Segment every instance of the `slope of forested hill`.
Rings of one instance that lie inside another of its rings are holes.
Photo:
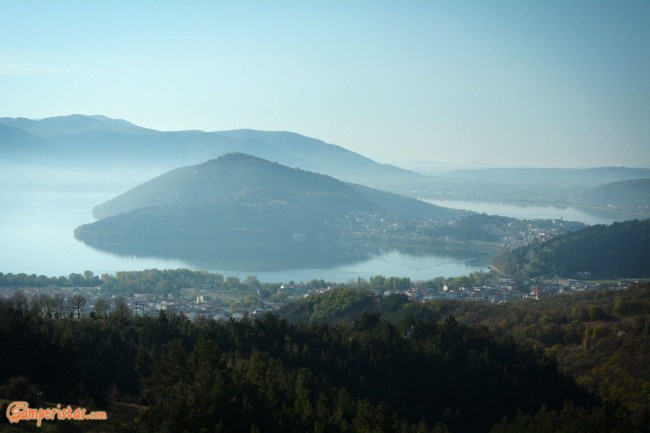
[[[450,318],[441,323],[425,322],[396,325],[365,315],[352,326],[343,322],[336,326],[291,325],[270,315],[261,320],[219,323],[210,320],[191,323],[174,314],[162,313],[156,318],[112,317],[106,320],[48,320],[1,303],[0,342],[4,355],[0,360],[0,398],[33,400],[35,384],[48,384],[46,400],[109,409],[109,421],[119,402],[138,403],[142,409],[132,424],[125,426],[125,431],[144,432],[175,431],[301,431],[486,432],[504,416],[514,417],[518,409],[532,414],[542,406],[559,409],[566,398],[587,409],[593,404],[585,393],[556,371],[554,364],[507,339],[495,337],[483,329],[467,327]],[[34,358],[31,347],[39,347],[39,356]]]
[[[650,179],[635,179],[631,180],[610,183],[591,188],[580,195],[579,199],[585,204],[599,206],[626,206],[643,207],[647,209],[650,205]]]
[[[161,312],[158,317],[136,318],[121,310],[104,319],[47,319],[27,306],[0,300],[0,399],[36,402],[36,390],[45,391],[47,400],[108,411],[109,421],[103,424],[83,424],[81,431],[155,432],[160,431],[231,431],[456,432],[573,431],[642,433],[650,427],[647,411],[650,312],[650,286],[646,283],[623,291],[599,291],[551,298],[537,303],[517,302],[506,305],[452,301],[423,303],[407,302],[401,294],[378,298],[368,293],[335,290],[309,298],[317,324],[289,323],[271,314],[255,320],[220,322],[205,320],[191,322],[171,312]],[[318,319],[334,320],[324,310],[337,306],[339,318],[351,312],[347,319],[327,325]],[[39,347],[39,357],[32,356],[32,347]]]
[[[522,247],[500,254],[492,260],[494,266],[506,274],[521,277],[551,276],[558,275],[566,277],[574,277],[580,274],[598,278],[642,278],[650,276],[650,219],[619,222],[608,225],[596,225],[561,235],[544,242],[534,242]]]
[[[139,186],[95,208],[96,216],[107,218],[80,227],[74,232],[78,238],[93,245],[170,244],[225,243],[221,246],[248,240],[279,242],[291,240],[298,234],[335,239],[342,231],[340,220],[354,212],[379,218],[391,216],[408,219],[425,217],[442,220],[454,219],[468,212],[437,207],[417,200],[342,182],[327,176],[290,168],[255,157],[242,154],[229,154],[200,165],[173,170]]]
[[[622,290],[604,289],[579,293],[555,296],[534,301],[522,301],[499,305],[450,301],[441,301],[423,305],[405,303],[391,315],[396,318],[408,316],[441,320],[449,315],[455,316],[460,322],[475,326],[485,326],[495,332],[512,336],[518,342],[542,351],[548,356],[556,359],[562,372],[575,379],[577,383],[594,393],[604,400],[614,404],[618,402],[639,415],[650,410],[650,402],[647,397],[650,386],[650,371],[646,367],[650,362],[650,282],[644,281]]]
[[[557,362],[561,371],[610,406],[610,410],[620,404],[630,413],[626,422],[649,422],[643,415],[650,411],[647,391],[650,387],[650,371],[646,368],[650,363],[650,282],[644,281],[622,290],[606,289],[556,296],[535,301],[527,300],[499,305],[461,301],[434,301],[423,303],[409,302],[407,297],[401,294],[379,297],[369,292],[335,290],[287,305],[277,313],[290,320],[321,323],[343,318],[361,323],[371,319],[378,321],[418,323],[422,321],[440,321],[450,316],[467,325],[484,327],[499,335],[508,335],[516,341]],[[539,431],[575,431],[576,422],[591,431],[599,431],[603,426],[623,432],[626,426],[613,423],[616,418],[604,411],[584,412],[570,404],[559,410],[548,410],[522,416],[511,424],[505,423],[494,431],[520,431],[525,422]]]
[[[76,238],[91,246],[120,254],[175,258],[182,258],[201,268],[218,269],[269,269],[323,267],[364,260],[385,244],[408,243],[406,223],[417,221],[447,221],[469,215],[468,211],[443,208],[414,199],[343,182],[328,176],[288,167],[252,156],[235,153],[195,166],[185,167],[168,172],[136,187],[95,208],[94,214],[104,219],[80,226],[74,232]]]
[[[299,207],[315,201],[328,202],[331,208],[323,210],[332,213],[354,209],[363,210],[380,210],[399,215],[443,219],[449,219],[468,214],[466,212],[447,209],[425,203],[421,201],[373,189],[345,183],[331,177],[285,166],[246,154],[232,153],[198,165],[179,168],[161,175],[130,190],[95,208],[93,213],[99,218],[121,214],[132,210],[156,206],[181,206],[189,204],[229,204],[262,207],[289,205]]]

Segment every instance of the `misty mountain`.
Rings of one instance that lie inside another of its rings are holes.
[[[76,237],[91,246],[120,254],[181,258],[210,268],[244,266],[266,269],[273,266],[320,267],[365,259],[380,247],[381,240],[378,235],[376,245],[367,245],[368,240],[353,242],[350,238],[355,231],[362,230],[366,221],[410,221],[420,217],[446,221],[461,217],[469,213],[434,206],[414,199],[339,181],[329,176],[291,168],[252,156],[232,153],[198,165],[175,169],[134,188],[95,208],[93,214],[104,219],[78,227],[75,231]]]
[[[41,137],[15,127],[0,124],[0,163],[6,164],[17,163],[29,163],[38,161],[41,155],[47,153],[52,157],[61,156],[62,150],[57,145]]]
[[[379,183],[384,184],[381,178],[385,176],[393,180],[402,182],[422,179],[425,177],[391,165],[378,163],[370,159],[339,146],[328,144],[320,140],[306,137],[290,132],[266,132],[251,130],[224,131],[220,134],[249,142],[256,140],[264,143],[271,148],[280,150],[294,160],[297,164],[291,164],[280,159],[276,162],[292,167],[298,167],[324,173],[342,180],[361,183],[368,185]],[[323,167],[322,171],[319,167]]]
[[[106,218],[139,209],[154,207],[174,207],[201,204],[230,205],[245,208],[262,208],[285,207],[303,211],[310,208],[325,216],[357,211],[388,213],[408,218],[431,218],[442,220],[457,218],[468,213],[439,207],[417,200],[353,184],[345,183],[332,177],[299,169],[295,169],[246,154],[234,153],[197,165],[175,169],[140,185],[94,208],[93,213],[97,218]]]
[[[637,206],[650,207],[650,179],[635,179],[625,181],[609,183],[592,188],[584,192],[580,197],[582,202],[586,204],[597,205],[606,204],[612,206]]]
[[[0,124],[10,126],[46,138],[52,138],[76,134],[86,132],[112,132],[140,134],[155,133],[156,131],[140,127],[121,119],[113,119],[100,115],[94,115],[90,116],[74,114],[76,115],[60,116],[36,120],[24,118],[0,118]]]
[[[466,170],[458,170],[447,173],[442,177],[447,179],[468,180],[478,183],[483,182],[509,184],[516,184],[542,186],[592,187],[607,183],[650,177],[650,169],[644,168],[610,167],[599,167],[582,169],[572,168],[493,168]]]
[[[9,135],[1,137],[0,148],[11,148],[22,149],[29,159],[46,164],[53,163],[107,169],[113,167],[158,167],[162,170],[167,170],[183,165],[192,165],[233,152],[241,152],[289,166],[334,176],[343,180],[371,186],[408,182],[421,179],[423,176],[389,165],[381,164],[338,146],[290,132],[271,132],[248,130],[239,130],[219,132],[207,132],[194,130],[165,132],[142,128],[123,120],[111,119],[104,116],[71,115],[35,120],[20,118],[0,118],[0,125],[11,127],[41,138],[44,146],[38,150],[22,145],[18,138]],[[26,156],[15,154],[17,160]],[[61,158],[61,152],[65,153],[65,158]]]
[[[444,171],[440,165],[419,165],[418,171],[436,175],[427,176],[377,162],[338,146],[290,132],[257,131],[248,129],[216,132],[193,130],[164,132],[140,127],[126,121],[102,116],[71,115],[35,120],[20,118],[0,118],[0,156],[6,172],[13,169],[22,172],[30,164],[35,170],[33,178],[42,177],[45,171],[54,173],[42,180],[58,178],[82,169],[90,172],[84,178],[97,179],[100,172],[108,182],[121,183],[128,187],[138,184],[153,174],[200,163],[230,153],[240,152],[292,167],[332,176],[338,179],[417,198],[562,205],[584,204],[582,197],[591,188],[607,183],[650,178],[650,169],[618,167],[579,169],[533,168],[490,168]],[[625,217],[642,217],[646,214],[636,202],[631,209],[625,209]],[[607,201],[598,201],[592,198],[587,205],[609,211]],[[3,182],[13,182],[14,176],[5,174]],[[78,180],[70,179],[65,184]]]
[[[650,178],[650,169],[642,168],[608,167],[582,169],[562,168],[503,168],[460,170],[446,172],[430,178],[423,183],[410,185],[411,189],[419,193],[414,195],[419,198],[437,200],[461,200],[512,203],[518,204],[568,206],[587,205],[592,208],[597,207],[606,212],[617,212],[616,216],[626,219],[647,217],[649,213],[641,208],[645,200],[615,211],[607,207],[610,203],[598,194],[590,196],[588,203],[583,198],[584,194],[589,194],[590,189],[608,183]],[[392,191],[399,193],[407,193],[395,187]]]

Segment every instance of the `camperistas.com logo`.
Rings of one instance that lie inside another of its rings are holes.
[[[40,428],[43,420],[50,421],[59,420],[88,421],[107,420],[107,415],[105,411],[89,411],[85,408],[73,408],[69,405],[65,407],[58,403],[56,407],[40,408],[30,408],[28,402],[24,401],[14,401],[8,405],[6,412],[6,416],[10,423],[17,423],[21,421],[36,421],[36,425]]]

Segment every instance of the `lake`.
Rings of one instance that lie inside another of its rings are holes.
[[[91,270],[98,275],[105,273],[113,274],[118,271],[142,270],[151,268],[166,269],[184,268],[203,269],[242,279],[251,274],[266,282],[308,281],[315,278],[333,282],[345,282],[377,275],[408,277],[414,280],[424,280],[441,276],[448,277],[468,274],[474,271],[485,269],[486,263],[471,257],[455,257],[444,255],[417,256],[395,251],[386,251],[358,262],[319,269],[315,267],[264,271],[252,268],[233,271],[228,269],[212,269],[208,266],[197,266],[182,260],[135,256],[122,256],[92,248],[74,238],[73,231],[79,225],[93,221],[92,208],[124,191],[80,192],[68,190],[47,191],[35,189],[14,189],[4,188],[0,193],[2,208],[0,215],[0,273],[22,273],[52,276],[67,275]]]
[[[92,248],[74,238],[73,231],[79,225],[93,221],[91,209],[118,194],[124,190],[110,190],[99,192],[61,190],[47,191],[35,189],[20,190],[4,188],[0,193],[2,208],[0,215],[0,272],[11,273],[43,274],[49,276],[67,275],[90,270],[97,274],[154,268],[163,269],[178,268],[203,269],[242,279],[251,274],[266,282],[308,281],[315,278],[333,282],[346,282],[376,275],[408,277],[414,280],[424,280],[440,276],[451,277],[486,269],[486,260],[473,257],[455,257],[443,254],[419,256],[392,250],[388,250],[356,262],[327,267],[323,269],[313,266],[295,269],[261,270],[254,267],[236,270],[212,268],[203,264],[197,266],[182,260],[135,256],[121,256]],[[550,218],[580,221],[589,224],[614,222],[615,218],[595,215],[580,209],[570,207],[530,206],[460,201],[437,201],[431,201],[436,205],[525,219]]]
[[[429,200],[423,199],[423,201],[440,206],[456,209],[462,209],[490,215],[496,215],[528,220],[537,219],[552,219],[581,222],[589,225],[600,224],[610,224],[616,221],[621,221],[627,218],[611,212],[588,209],[568,206],[564,207],[557,206],[527,205],[473,201],[439,200]]]

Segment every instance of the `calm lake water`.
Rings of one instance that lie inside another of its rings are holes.
[[[574,207],[543,206],[535,205],[522,205],[498,203],[471,201],[439,200],[422,200],[429,203],[444,207],[474,211],[480,213],[510,217],[520,219],[562,219],[568,221],[578,221],[589,225],[600,224],[610,224],[616,221],[620,221],[626,218],[612,213],[602,212]]]
[[[94,249],[75,239],[72,231],[79,225],[94,221],[91,212],[93,207],[113,197],[123,191],[90,192],[19,190],[8,190],[4,188],[0,192],[0,272],[11,273],[43,274],[49,276],[67,275],[90,270],[97,274],[153,268],[163,269],[180,268],[199,269],[186,261],[146,257],[125,257]],[[251,274],[255,275],[263,282],[308,281],[315,278],[335,282],[341,282],[378,275],[407,277],[416,280],[463,275],[485,268],[486,263],[472,261],[473,257],[461,258],[440,255],[416,256],[393,251],[388,251],[361,262],[324,269],[292,269],[263,272],[255,269],[234,271],[226,269],[206,269],[227,276],[233,275],[242,279]]]
[[[124,257],[94,249],[75,239],[72,231],[79,225],[94,221],[91,212],[93,207],[117,195],[120,191],[89,192],[22,190],[10,190],[4,188],[0,192],[0,272],[11,273],[43,274],[49,276],[67,275],[90,270],[97,274],[131,270],[181,268],[198,269],[191,264],[180,260],[140,257]],[[212,269],[207,270],[243,278],[252,274],[268,282],[307,281],[316,278],[334,282],[343,282],[378,275],[406,277],[416,280],[463,275],[485,268],[487,264],[472,257],[459,258],[441,255],[416,256],[394,251],[386,251],[365,261],[324,269],[291,269],[275,271]],[[614,220],[596,216],[574,208],[561,208],[546,206],[519,206],[489,203],[434,201],[438,205],[520,218],[552,218],[581,221],[588,224],[609,223]]]

